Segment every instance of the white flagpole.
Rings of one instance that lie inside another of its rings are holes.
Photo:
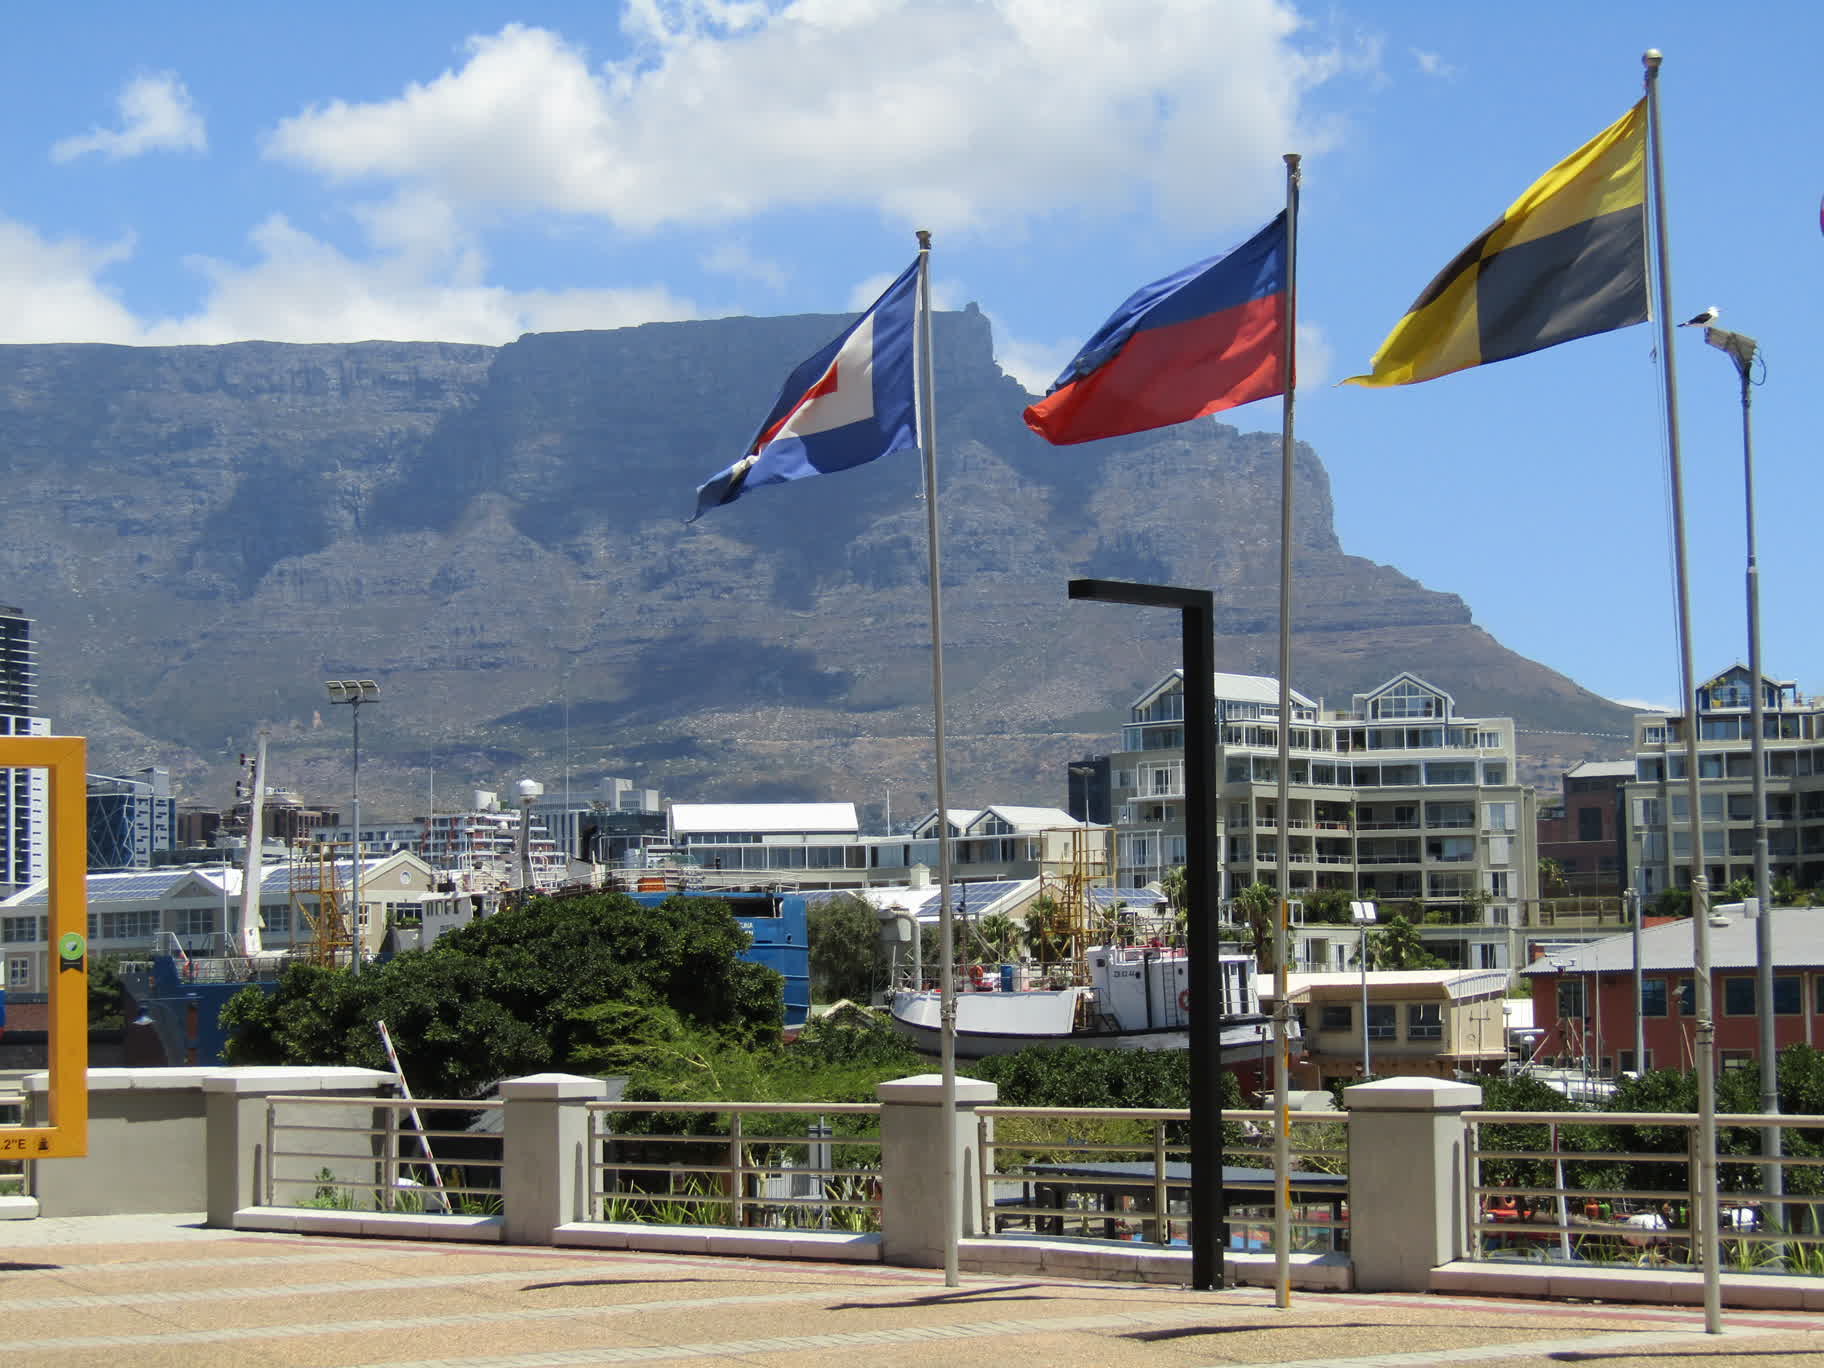
[[[1686,536],[1670,298],[1668,236],[1665,211],[1662,135],[1657,86],[1662,54],[1650,48],[1643,56],[1648,112],[1648,142],[1662,365],[1676,573],[1676,599],[1692,863],[1691,916],[1693,925],[1695,1029],[1694,1054],[1699,1106],[1697,1171],[1692,1215],[1703,1275],[1706,1332],[1721,1334],[1715,1111],[1714,1023],[1699,770],[1697,697],[1691,640]]]
[[[1300,154],[1286,154],[1286,314],[1283,343],[1284,388],[1282,414],[1279,638],[1278,642],[1279,706],[1276,836],[1278,909],[1274,939],[1275,1006],[1273,1016],[1275,1048],[1275,1294],[1277,1308],[1290,1307],[1290,1255],[1291,1251],[1289,1045],[1290,1005],[1288,1001],[1290,814],[1291,648],[1294,428],[1297,299],[1296,288],[1297,219],[1300,182]]]
[[[940,530],[936,456],[932,330],[929,281],[930,232],[918,230],[919,262],[917,325],[919,433],[924,462],[928,546],[935,767],[940,893],[939,950],[941,1098],[945,1132],[942,1161],[945,1286],[960,1286],[958,1250],[962,1207],[953,1134],[956,1122],[954,941],[952,902],[952,848],[948,831],[942,631]]]

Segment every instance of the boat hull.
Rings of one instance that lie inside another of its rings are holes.
[[[1070,1045],[1106,1049],[1172,1050],[1189,1048],[1189,1029],[1184,1023],[1141,1029],[1090,1029],[1077,1027],[1077,1002],[1085,988],[1004,993],[958,993],[955,1050],[959,1058],[972,1059],[1029,1049]],[[925,1054],[938,1054],[941,1048],[937,992],[901,992],[893,994],[889,1012],[895,1030]],[[1271,1020],[1262,1016],[1226,1019],[1222,1028],[1221,1063],[1225,1069],[1253,1063],[1271,1055]]]

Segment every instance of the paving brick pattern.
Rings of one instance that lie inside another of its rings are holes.
[[[456,1245],[202,1230],[194,1217],[13,1221],[0,1226],[0,1365],[41,1368],[123,1364],[144,1368],[543,1368],[547,1365],[690,1363],[693,1367],[970,1368],[1242,1368],[1369,1368],[1464,1364],[1541,1368],[1575,1362],[1625,1368],[1691,1363],[1722,1365],[1824,1364],[1824,1315],[1765,1312],[1730,1313],[1725,1336],[1708,1336],[1691,1308],[1599,1305],[1473,1297],[1299,1293],[1285,1310],[1257,1289],[1200,1294],[1180,1287],[965,1275],[961,1288],[947,1288],[936,1271],[711,1256]]]

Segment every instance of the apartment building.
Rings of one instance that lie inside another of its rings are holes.
[[[48,868],[48,772],[40,768],[0,769],[0,888],[20,888],[46,875]],[[40,736],[49,734],[49,721],[37,715],[35,653],[31,631],[32,621],[16,607],[0,606],[0,736]]]
[[[1794,683],[1762,676],[1765,809],[1770,875],[1806,889],[1824,884],[1824,700],[1799,696]],[[1697,689],[1701,846],[1704,871],[1713,890],[1754,874],[1755,822],[1751,744],[1751,675],[1739,662]],[[1634,887],[1649,899],[1668,889],[1690,886],[1693,859],[1683,715],[1641,714],[1634,721],[1635,778],[1625,786],[1628,809],[1627,856]]]
[[[168,770],[149,766],[134,776],[87,775],[87,858],[90,871],[149,869],[157,854],[174,850],[176,802],[171,793]]]
[[[1522,907],[1536,896],[1537,864],[1533,792],[1516,782],[1513,720],[1459,716],[1453,696],[1411,673],[1402,673],[1337,709],[1292,691],[1289,811],[1278,813],[1279,685],[1271,678],[1217,673],[1214,767],[1218,794],[1220,889],[1225,900],[1250,883],[1277,884],[1281,858],[1287,861],[1292,898],[1330,888],[1379,904],[1383,921],[1396,912],[1418,925],[1430,951],[1463,968],[1509,968]],[[1183,679],[1175,670],[1136,699],[1111,766],[1120,886],[1143,887],[1185,861]]]
[[[942,821],[934,810],[905,834],[862,835],[854,803],[673,803],[669,813],[673,859],[699,877],[701,886],[762,880],[810,890],[907,885],[919,869],[931,874],[938,869],[940,838],[950,839],[954,877],[960,881],[1012,881],[1069,875],[1091,885],[1108,881],[1109,829],[1079,822],[1061,809],[1007,805],[948,810]]]
[[[1621,894],[1625,888],[1627,808],[1624,789],[1636,773],[1633,760],[1609,762],[1585,761],[1563,774],[1561,796],[1557,802],[1541,805],[1538,815],[1538,854],[1541,861],[1554,861],[1562,878],[1562,888],[1541,888],[1542,897],[1560,894],[1611,897]]]

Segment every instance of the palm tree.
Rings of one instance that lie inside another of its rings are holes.
[[[1395,914],[1379,929],[1371,933],[1369,944],[1370,967],[1379,970],[1405,970],[1443,967],[1443,961],[1425,950],[1422,939],[1412,924],[1405,917]]]
[[[985,917],[975,924],[975,934],[991,959],[1003,961],[1013,958],[1017,951],[1021,932],[1005,914],[996,913]]]
[[[1043,963],[1054,959],[1063,931],[1061,906],[1050,895],[1041,895],[1029,902],[1025,922],[1025,936],[1027,944],[1035,958]]]
[[[1233,900],[1236,907],[1246,919],[1252,949],[1259,969],[1264,972],[1274,970],[1274,922],[1278,900],[1277,891],[1271,886],[1260,881],[1241,890]]]

